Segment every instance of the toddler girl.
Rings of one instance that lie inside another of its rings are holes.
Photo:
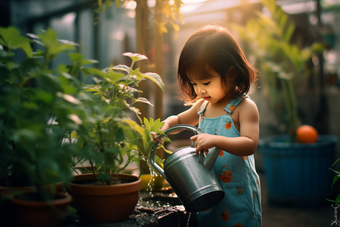
[[[197,155],[201,149],[207,151],[214,146],[222,150],[215,163],[213,169],[218,178],[225,195],[224,199],[213,207],[198,214],[198,222],[201,227],[213,226],[240,227],[261,227],[260,181],[256,172],[253,154],[256,150],[259,137],[259,116],[257,106],[247,95],[252,84],[256,81],[257,73],[250,65],[235,39],[228,30],[220,26],[208,25],[195,32],[187,41],[180,55],[178,69],[178,82],[181,90],[187,97],[187,101],[194,103],[191,108],[175,116],[171,116],[166,119],[162,131],[177,124],[197,125],[205,133],[189,138],[195,142]]]

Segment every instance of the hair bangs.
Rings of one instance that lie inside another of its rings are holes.
[[[209,78],[211,74],[209,68],[209,67],[206,62],[202,59],[203,60],[198,60],[191,65],[187,70],[187,75],[189,80],[203,80]]]

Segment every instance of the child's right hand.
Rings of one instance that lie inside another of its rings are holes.
[[[164,131],[170,127],[168,123],[166,121],[163,126],[162,126],[160,130]]]
[[[154,143],[158,142],[159,143],[163,141],[163,137],[162,139],[158,139],[158,135],[154,132],[150,132],[151,136],[152,136],[153,140]],[[161,128],[160,130],[164,131],[169,128],[168,122],[167,124],[165,121],[165,123]]]

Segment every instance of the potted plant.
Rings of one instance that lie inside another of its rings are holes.
[[[37,36],[30,34],[34,40],[21,36],[16,27],[0,28],[0,144],[0,194],[2,210],[1,214],[2,218],[13,217],[8,222],[22,226],[58,226],[61,218],[65,217],[65,209],[71,200],[71,196],[58,192],[63,190],[63,184],[68,184],[72,178],[72,172],[70,167],[72,163],[71,155],[79,148],[74,143],[63,143],[65,136],[79,127],[74,109],[75,105],[71,97],[78,95],[81,88],[80,83],[69,76],[66,70],[66,65],[59,65],[58,69],[51,69],[51,61],[63,52],[75,50],[74,46],[71,42],[59,41],[55,32],[51,28]],[[32,41],[42,46],[37,52],[33,52],[31,47]],[[34,208],[42,210],[43,214],[39,214]],[[28,223],[35,220],[35,224]],[[29,206],[31,203],[35,208]],[[16,211],[20,213],[11,214]]]
[[[332,183],[331,188],[333,188],[335,183],[339,180],[340,176],[340,172],[339,171],[332,168],[328,168],[336,174],[333,178],[333,182]],[[336,198],[334,200],[330,199],[325,199],[335,204],[334,208],[335,207],[339,207],[338,206],[340,203],[340,194],[339,192],[336,196]],[[333,163],[331,167],[334,167],[337,163],[338,162],[340,161],[340,158],[338,159]]]
[[[263,161],[268,190],[269,202],[281,205],[304,206],[316,206],[323,203],[324,199],[330,179],[326,169],[333,161],[337,137],[330,135],[319,135],[317,143],[309,144],[304,144],[297,142],[297,129],[302,124],[299,119],[297,97],[297,91],[300,81],[308,76],[309,72],[306,66],[307,61],[315,54],[320,53],[325,49],[322,43],[314,43],[310,46],[300,48],[291,41],[295,30],[295,24],[289,21],[288,15],[272,0],[261,0],[262,4],[268,9],[272,16],[267,16],[259,12],[257,17],[248,21],[245,26],[235,25],[231,27],[238,32],[240,38],[248,43],[249,50],[256,58],[256,62],[261,72],[261,85],[263,93],[277,112],[278,120],[282,125],[286,125],[286,134],[260,138],[259,146]],[[318,182],[311,179],[316,176],[322,176]]]
[[[154,82],[163,90],[164,86],[160,76],[155,73],[143,73],[133,68],[136,61],[147,59],[144,55],[129,53],[122,54],[131,59],[131,66],[121,65],[111,66],[102,70],[82,67],[83,58],[79,55],[70,55],[75,67],[69,67],[70,71],[81,71],[84,76],[84,82],[87,75],[91,74],[95,83],[83,86],[83,95],[79,97],[78,114],[82,126],[73,135],[81,149],[76,155],[77,160],[81,162],[87,160],[90,164],[92,173],[75,175],[75,179],[67,190],[73,196],[73,204],[81,218],[95,222],[114,222],[126,219],[133,210],[139,199],[139,191],[141,187],[140,177],[129,174],[124,174],[129,163],[137,162],[141,159],[147,160],[148,153],[153,145],[151,133],[164,133],[159,130],[164,123],[157,120],[139,119],[139,110],[132,105],[139,102],[151,104],[147,99],[140,97],[136,98],[136,94],[140,92],[137,88],[139,83],[144,79],[148,79]],[[138,120],[133,120],[131,114]]]

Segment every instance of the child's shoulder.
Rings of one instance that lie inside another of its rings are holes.
[[[243,99],[238,106],[238,109],[243,111],[246,110],[253,110],[258,111],[257,105],[256,104],[253,100],[248,97],[247,97]]]

